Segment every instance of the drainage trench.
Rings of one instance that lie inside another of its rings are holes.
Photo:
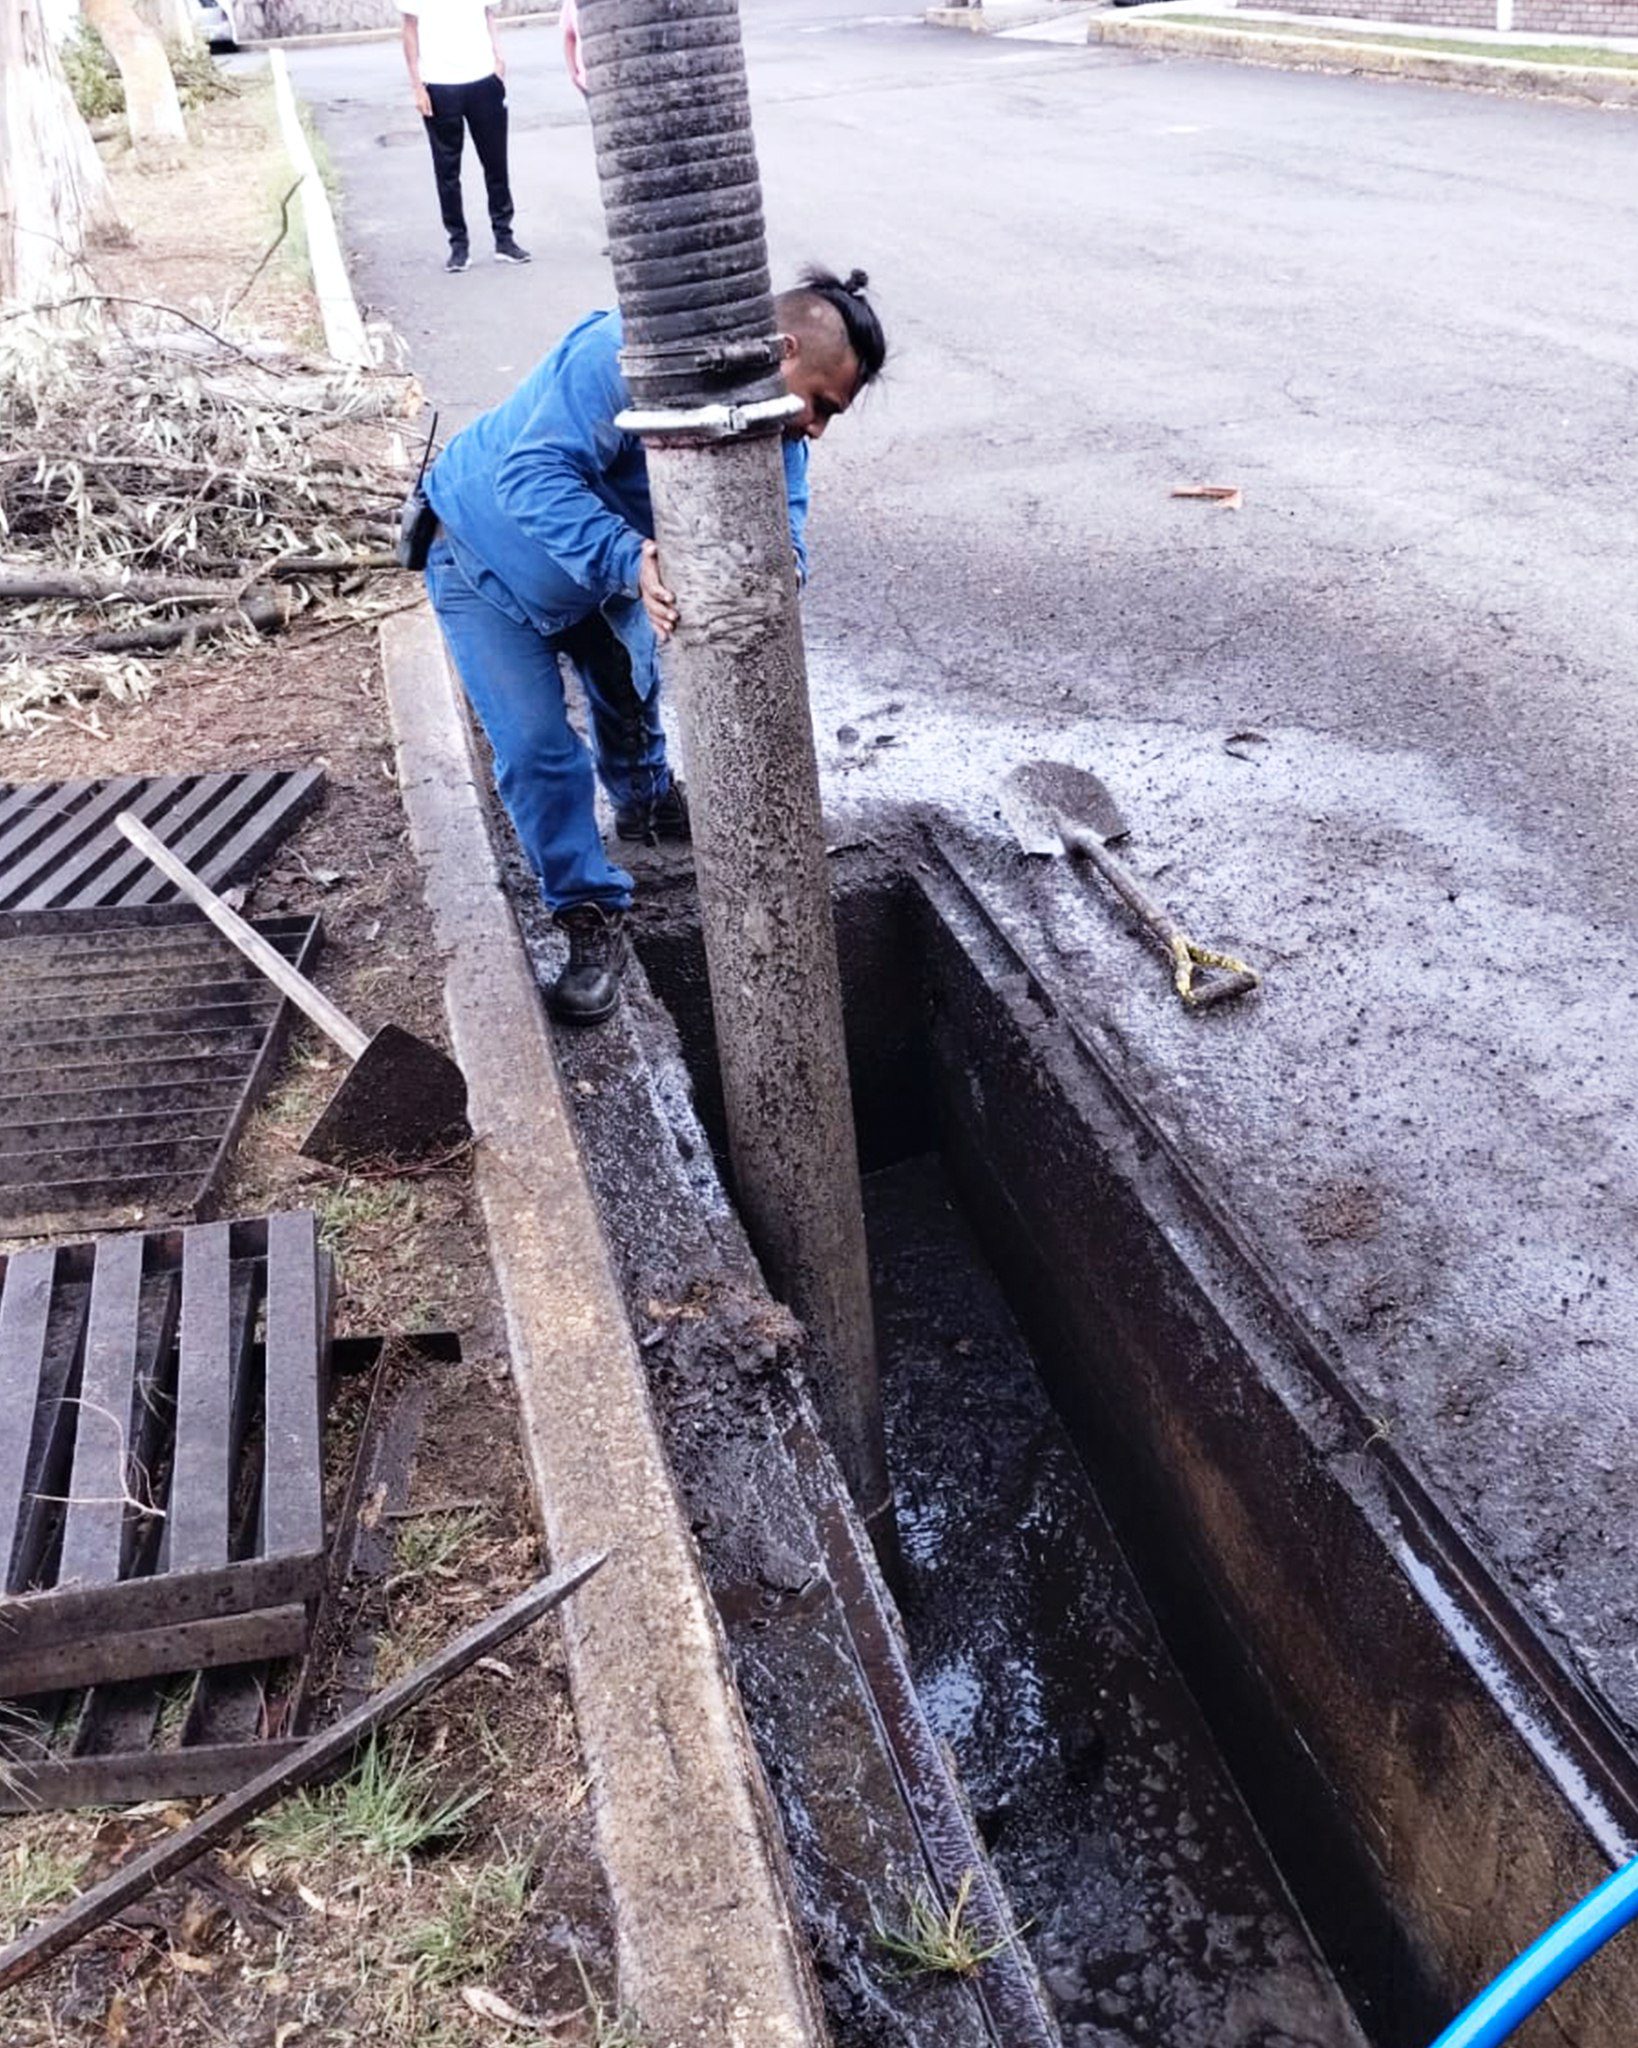
[[[1608,1872],[1611,1842],[1638,1816],[1626,1754],[1514,1616],[1491,1628],[1501,1597],[1384,1478],[1322,1356],[1093,1058],[952,860],[903,870],[838,861],[838,922],[892,1465],[906,1552],[899,1601],[921,1713],[949,1750],[982,1844],[1019,1923],[1063,2039],[1081,2048],[1414,2048],[1571,1897]],[[762,1303],[706,1147],[724,1156],[700,943],[687,886],[661,882],[645,896],[637,944],[659,1008],[638,993],[624,1039],[598,1032],[563,1045],[587,1149],[786,1841],[839,2045],[1037,2039],[893,1977],[868,1931],[916,1870],[890,1779],[866,1755],[882,1705],[838,1704],[860,1661],[845,1594],[814,1564],[813,1497],[780,1466],[793,1422],[772,1389],[789,1348]],[[1567,1987],[1558,2014],[1519,2043],[1620,2038],[1636,1985],[1618,1948]]]
[[[1184,1686],[1011,1311],[936,1152],[874,1174],[865,1195],[906,1572],[903,1606],[922,1697],[956,1760],[999,1874],[1021,1915],[1067,2041],[1214,2048],[1225,2042],[1357,2045],[1363,2042],[1235,1789],[1205,1719]]]

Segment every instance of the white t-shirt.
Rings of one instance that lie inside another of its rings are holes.
[[[400,13],[417,17],[419,28],[420,75],[424,84],[466,84],[485,78],[494,72],[494,53],[490,37],[485,0],[398,0]]]

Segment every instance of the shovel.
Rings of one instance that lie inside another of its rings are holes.
[[[1185,1004],[1201,1009],[1256,988],[1261,977],[1242,959],[1198,945],[1147,892],[1127,865],[1108,849],[1130,831],[1108,787],[1093,773],[1064,763],[1045,761],[1024,763],[1007,774],[1001,788],[1001,809],[1026,854],[1082,857],[1097,869],[1172,961],[1174,986]],[[1209,970],[1197,980],[1196,968]]]
[[[353,1064],[300,1146],[302,1154],[338,1166],[385,1159],[407,1160],[470,1137],[466,1084],[460,1069],[447,1055],[393,1023],[385,1024],[369,1038],[326,998],[260,934],[225,903],[138,819],[122,812],[115,821],[120,831],[290,1000],[328,1035]]]

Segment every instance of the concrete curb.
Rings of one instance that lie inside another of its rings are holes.
[[[455,1054],[468,1080],[478,1188],[505,1315],[531,1477],[552,1558],[607,1548],[611,1559],[575,1602],[564,1632],[577,1721],[593,1785],[599,1847],[614,1903],[621,1993],[656,2048],[823,2048],[828,2035],[785,1880],[782,1843],[728,1669],[718,1624],[649,1406],[645,1377],[584,1170],[531,967],[501,885],[459,697],[431,613],[423,609],[384,621],[380,639],[401,789],[445,973],[445,1000]]]
[[[300,181],[299,194],[305,228],[308,255],[329,354],[345,366],[372,368],[374,359],[343,258],[333,210],[304,131],[282,50],[272,49],[269,60],[281,133],[289,160]]]
[[[1153,51],[1158,54],[1209,57],[1282,68],[1349,74],[1363,73],[1479,89],[1509,91],[1614,106],[1638,106],[1638,69],[1626,74],[1591,67],[1518,62],[1504,57],[1451,56],[1362,41],[1340,41],[1309,36],[1237,31],[1229,27],[1196,27],[1162,19],[1118,19],[1095,16],[1088,26],[1088,41]]]
[[[246,38],[237,47],[247,51],[271,51],[285,49],[323,48],[380,42],[400,42],[402,32],[400,27],[382,27],[373,29],[311,33],[269,38]],[[561,20],[560,10],[554,8],[511,15],[495,15],[496,26],[503,30],[520,26],[553,25]]]
[[[930,7],[923,16],[928,25],[980,34],[999,34],[1008,30],[1048,23],[1084,12],[1084,0],[1018,0],[988,0],[988,4]]]

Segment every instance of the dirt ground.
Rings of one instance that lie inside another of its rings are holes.
[[[267,80],[228,80],[233,89],[195,109],[189,118],[195,146],[187,164],[154,176],[138,172],[120,141],[104,145],[120,216],[132,238],[130,247],[94,252],[87,263],[99,289],[159,301],[220,325],[219,316],[232,305],[231,331],[255,330],[302,348],[322,347],[322,328],[307,278],[299,208],[282,206],[295,182],[279,138],[275,106]],[[252,279],[253,267],[277,240],[277,252]]]
[[[292,1800],[3,2001],[0,2036],[13,2048],[45,2044],[381,2044],[414,2048],[487,2038],[615,2045],[628,2038],[608,2001],[607,1916],[558,1638],[548,1624],[438,1694],[342,1781]],[[388,1385],[425,1373],[429,1394],[406,1505],[395,1517],[389,1573],[374,1594],[375,1682],[395,1676],[541,1571],[498,1314],[466,1160],[409,1175],[349,1176],[300,1158],[299,1138],[342,1073],[339,1054],[303,1025],[242,1141],[219,1214],[312,1206],[338,1264],[337,1335],[454,1332],[462,1355],[441,1364],[397,1346],[381,1370]],[[366,1028],[390,1017],[429,1037],[442,1036],[440,980],[396,788],[373,621],[334,620],[156,665],[152,693],[0,739],[4,781],[322,762],[326,798],[251,885],[250,912],[320,911],[325,933],[316,980]],[[121,204],[137,244],[98,263],[99,287],[220,315],[276,234],[284,181],[263,89],[205,108],[191,167],[156,179],[114,162]],[[184,1807],[0,1820],[0,1939],[8,1938],[188,1816]],[[233,323],[310,347],[315,311],[285,244],[237,308]],[[337,1392],[328,1447],[330,1491],[341,1494],[361,1397],[356,1385]],[[406,580],[378,577],[366,603],[377,611],[416,599]]]

